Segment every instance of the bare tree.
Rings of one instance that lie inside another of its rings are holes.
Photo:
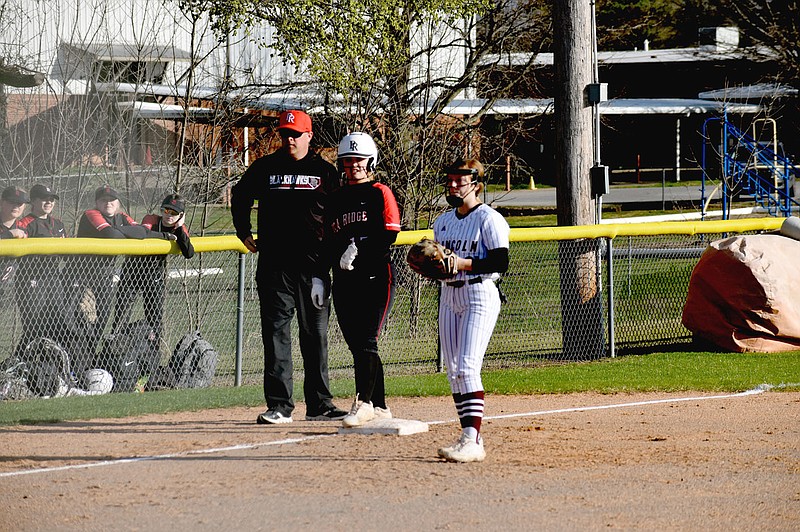
[[[796,0],[732,0],[719,9],[740,27],[752,44],[769,51],[778,61],[781,67],[781,80],[795,87],[800,87],[800,3]]]

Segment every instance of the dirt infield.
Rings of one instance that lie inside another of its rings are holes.
[[[488,457],[480,464],[451,464],[436,459],[436,447],[453,442],[458,433],[451,401],[444,398],[396,398],[389,401],[395,416],[432,422],[429,432],[408,436],[338,435],[336,423],[302,422],[303,406],[299,404],[294,424],[275,426],[255,425],[256,409],[233,409],[44,425],[0,428],[0,530],[462,530],[633,530],[797,530],[800,525],[800,393],[704,394],[687,392],[679,394],[508,396],[488,395],[484,432]]]

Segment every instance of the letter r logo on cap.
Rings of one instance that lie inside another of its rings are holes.
[[[286,122],[289,123],[293,124],[295,122],[295,118],[293,113],[287,113],[286,118]]]
[[[358,151],[357,144],[357,142],[351,140],[350,143],[350,150],[356,152]]]

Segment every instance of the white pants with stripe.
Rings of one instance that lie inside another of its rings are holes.
[[[438,324],[442,355],[445,364],[452,393],[467,393],[484,390],[480,374],[484,356],[499,314],[501,305],[498,290],[493,281],[487,279],[482,282],[455,287],[442,284]]]

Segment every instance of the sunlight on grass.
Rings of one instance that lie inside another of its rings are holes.
[[[762,384],[777,386],[776,391],[800,391],[800,351],[773,354],[753,353],[668,352],[570,364],[555,364],[532,368],[508,369],[483,372],[483,380],[487,394],[542,394],[592,392],[598,393],[703,391],[708,392],[739,392],[752,389]],[[185,390],[173,390],[132,394],[113,394],[91,397],[77,397],[3,402],[0,407],[0,425],[50,423],[81,419],[126,417],[151,413],[155,414],[179,411],[196,411],[216,408],[251,407],[264,405],[261,386],[243,386]],[[387,396],[449,396],[451,392],[444,374],[425,374],[412,376],[386,377]],[[352,378],[332,380],[331,386],[335,397],[349,401],[355,393]],[[295,400],[302,401],[302,383],[295,389]]]

